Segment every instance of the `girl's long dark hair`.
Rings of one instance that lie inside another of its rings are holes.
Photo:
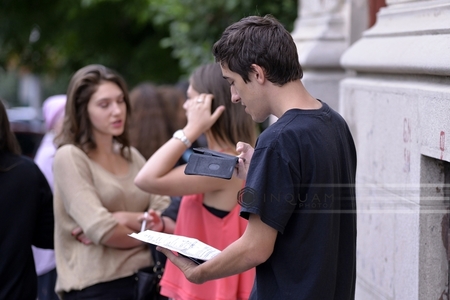
[[[219,105],[224,105],[226,109],[223,113],[211,128],[212,134],[219,139],[230,144],[235,145],[239,140],[250,144],[254,146],[256,139],[256,125],[251,116],[246,113],[243,106],[232,103],[230,85],[223,77],[219,63],[214,63],[201,66],[194,71],[191,77],[191,83],[194,89],[200,93],[214,94],[211,109],[213,113]]]
[[[17,155],[21,155],[21,149],[19,144],[15,136],[11,130],[9,121],[6,110],[1,98],[0,100],[0,152],[8,152]]]
[[[11,130],[9,120],[6,111],[6,109],[3,103],[2,99],[0,99],[0,154],[1,156],[8,153],[15,155],[21,155],[21,149],[19,144],[14,134]],[[5,172],[9,170],[16,165],[6,166],[0,165],[0,172]]]

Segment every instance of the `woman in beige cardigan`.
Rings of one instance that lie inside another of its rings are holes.
[[[129,146],[127,131],[127,125],[130,109],[130,103],[125,83],[121,77],[110,69],[100,65],[89,65],[76,72],[72,78],[67,91],[67,102],[63,130],[57,139],[59,146],[54,161],[55,194],[54,199],[55,223],[55,249],[58,277],[56,287],[57,293],[64,299],[134,299],[136,283],[135,274],[138,269],[152,265],[149,249],[141,242],[128,236],[131,233],[140,231],[142,217],[145,211],[152,209],[161,211],[167,207],[170,201],[169,197],[150,194],[139,190],[134,184],[134,178],[145,163],[144,159],[137,150]]]

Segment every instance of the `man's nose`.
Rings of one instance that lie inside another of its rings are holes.
[[[233,86],[231,86],[231,101],[234,103],[239,103],[240,99],[240,97]]]

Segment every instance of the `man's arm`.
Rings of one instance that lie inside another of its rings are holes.
[[[184,274],[187,279],[194,283],[200,284],[207,281],[225,277],[244,272],[266,261],[272,253],[278,232],[273,228],[262,222],[259,216],[254,214],[250,214],[248,225],[242,237],[237,240],[212,259],[200,265],[195,264],[190,260],[176,255],[169,250],[159,247],[157,249],[165,254]]]

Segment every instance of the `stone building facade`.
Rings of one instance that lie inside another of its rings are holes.
[[[342,114],[347,121],[354,137],[358,153],[357,185],[358,225],[357,264],[357,299],[448,299],[449,270],[448,265],[449,226],[448,215],[450,192],[450,42],[450,0],[387,0],[377,14],[372,13],[372,27],[370,10],[379,5],[380,0],[299,0],[299,14],[292,34],[298,48],[300,61],[304,69],[304,84],[312,94],[328,103]]]

